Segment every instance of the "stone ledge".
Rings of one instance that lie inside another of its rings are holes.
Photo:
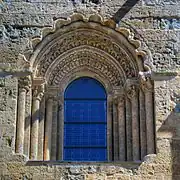
[[[153,72],[151,79],[157,81],[166,80],[170,80],[176,77],[177,76],[179,76],[179,73],[177,72]]]
[[[112,162],[114,161],[108,162],[73,162],[57,161],[27,161],[26,165],[29,166],[36,166],[53,165],[70,166],[79,166],[77,165],[82,166],[119,166],[127,168],[130,167],[128,168],[132,167],[135,168],[139,166],[143,163],[142,161],[136,162],[126,162],[118,161]]]

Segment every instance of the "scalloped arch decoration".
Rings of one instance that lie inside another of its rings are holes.
[[[81,65],[89,67],[90,58],[94,64],[91,68],[96,67],[98,73],[104,74],[105,79],[106,78],[105,74],[109,74],[108,77],[114,78],[113,82],[113,86],[119,86],[123,84],[127,78],[137,77],[140,70],[141,71],[145,71],[145,67],[143,61],[146,55],[143,51],[137,51],[140,46],[140,41],[133,39],[133,35],[128,29],[122,28],[117,28],[115,22],[111,20],[105,20],[100,15],[94,14],[87,18],[81,14],[74,14],[66,20],[59,19],[54,22],[54,26],[51,28],[43,28],[41,38],[36,38],[32,40],[33,53],[30,58],[30,63],[33,70],[33,77],[41,77],[45,78],[48,84],[56,85],[66,76],[65,72],[68,68],[68,72],[72,70],[69,66],[74,69]],[[85,56],[78,57],[81,53]],[[96,54],[97,59],[95,59],[94,54]],[[72,52],[74,52],[74,56],[73,58]],[[66,70],[62,67],[67,67]]]

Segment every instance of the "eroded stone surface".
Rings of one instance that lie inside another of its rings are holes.
[[[95,164],[91,165],[83,164],[72,164],[74,165],[60,163],[55,165],[52,163],[43,165],[36,163],[29,165],[27,156],[15,154],[15,149],[17,114],[18,88],[18,78],[23,74],[11,74],[22,70],[22,63],[18,64],[19,54],[25,54],[27,57],[31,55],[33,49],[30,38],[40,38],[43,27],[53,27],[53,21],[61,17],[66,19],[74,12],[79,12],[88,16],[94,13],[98,13],[105,17],[112,17],[126,1],[112,0],[98,1],[100,2],[68,0],[54,1],[45,0],[37,1],[31,0],[27,1],[21,0],[19,1],[0,1],[0,175],[1,179],[17,179],[36,180],[40,179],[85,180],[140,180],[149,179],[180,180],[179,168],[180,170],[180,149],[179,151],[180,137],[179,114],[180,110],[179,106],[180,102],[180,79],[179,75],[180,65],[180,1],[176,0],[141,0],[123,17],[117,26],[128,28],[135,34],[135,38],[139,39],[142,43],[142,48],[149,53],[151,69],[160,75],[153,77],[154,85],[154,89],[153,94],[155,106],[154,110],[156,130],[156,155],[152,154],[145,157],[142,163],[117,163],[109,162],[109,164]],[[29,114],[29,105],[26,110],[27,119]],[[102,68],[97,64],[98,68]],[[30,103],[29,100],[26,104]],[[173,75],[168,73],[174,73]]]

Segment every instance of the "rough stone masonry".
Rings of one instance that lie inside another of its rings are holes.
[[[13,179],[34,180],[49,180],[53,179],[70,180],[156,180],[180,180],[180,175],[180,50],[180,0],[141,0],[137,1],[121,0],[20,0],[0,0],[0,179],[5,180]],[[108,162],[63,162],[63,92],[67,84],[71,80],[82,76],[93,76],[104,83],[108,93]]]

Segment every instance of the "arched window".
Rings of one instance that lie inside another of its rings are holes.
[[[154,96],[154,86],[152,81],[149,76],[151,69],[147,64],[151,64],[149,55],[142,51],[138,51],[140,45],[139,41],[135,40],[129,30],[124,28],[115,28],[115,22],[103,18],[96,14],[91,15],[88,19],[80,14],[74,14],[67,20],[57,20],[54,25],[54,29],[46,28],[43,32],[41,39],[36,39],[32,43],[34,50],[29,60],[30,64],[24,63],[23,67],[27,70],[26,67],[30,67],[29,72],[33,69],[32,76],[19,78],[19,87],[17,104],[16,143],[15,152],[27,155],[32,160],[77,161],[141,161],[146,155],[155,153],[155,131]],[[20,56],[20,64],[25,57]],[[75,77],[83,77],[77,79],[70,83]],[[94,79],[89,77],[97,77],[100,82]],[[103,82],[104,87],[99,83]]]
[[[73,81],[66,89],[64,97],[64,156],[64,160],[71,161],[107,161],[107,119],[106,115],[107,105],[107,96],[104,88],[101,83],[94,79],[89,77],[83,77]]]

